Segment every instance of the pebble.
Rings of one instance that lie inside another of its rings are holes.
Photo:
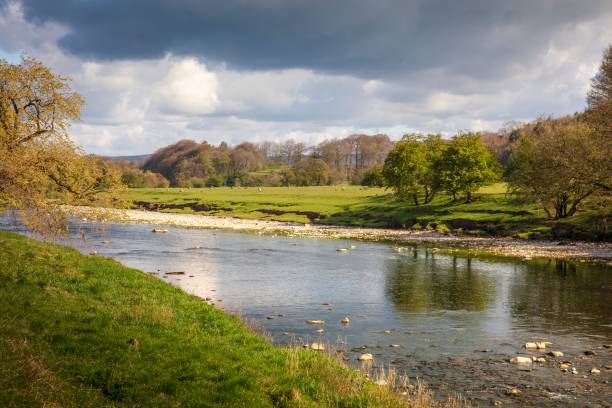
[[[388,384],[386,380],[384,379],[379,379],[374,383],[380,386],[387,386]]]
[[[571,364],[565,363],[561,363],[559,366],[559,368],[563,370],[565,369],[565,370],[569,369],[570,365]]]
[[[402,346],[399,344],[390,344],[390,347],[394,348],[398,348]]]
[[[528,365],[532,364],[532,359],[529,357],[519,356],[517,356],[510,359],[510,363],[520,365]]]
[[[273,315],[269,315],[271,316],[267,316],[266,319],[271,320],[275,319],[277,317]]]
[[[590,371],[591,374],[599,374],[601,371],[597,368],[592,368]]]
[[[321,334],[324,333],[324,329],[319,329],[318,328],[317,333]]]
[[[318,324],[316,325],[324,324],[324,321],[322,320],[312,319],[310,320],[306,320],[306,323],[309,324]]]
[[[373,355],[370,353],[363,353],[365,354],[361,354],[358,359],[360,361],[372,361],[373,359]]]
[[[552,351],[548,353],[550,356],[557,357],[562,357],[565,355],[560,351]]]
[[[514,387],[509,389],[508,389],[505,391],[506,395],[513,396],[518,396],[522,394],[522,391],[519,389]]]
[[[578,374],[578,372],[576,368],[574,367],[573,366],[571,370],[572,374]]]
[[[595,351],[589,350],[587,350],[583,352],[583,354],[589,356],[593,355],[597,355]]]
[[[388,335],[391,334],[391,330],[384,330],[383,333]]]
[[[347,317],[345,317],[341,322],[346,325],[348,325],[350,323],[350,319]]]
[[[324,343],[318,342],[314,342],[310,345],[310,349],[318,351],[323,351],[325,350],[325,346]]]

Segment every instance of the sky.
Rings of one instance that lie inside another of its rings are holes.
[[[87,101],[80,120],[71,127],[71,135],[87,152],[105,155],[145,154],[184,138],[212,143],[292,139],[310,144],[355,133],[385,133],[396,139],[409,132],[440,132],[447,136],[459,131],[495,131],[511,121],[528,121],[542,115],[564,115],[583,110],[590,81],[597,71],[604,48],[612,43],[612,0],[331,0],[19,0],[0,0],[0,57],[17,64],[23,54],[38,58],[58,73],[72,77],[72,85]]]

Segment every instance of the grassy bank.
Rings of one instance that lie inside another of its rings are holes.
[[[7,233],[0,232],[0,406],[4,407],[193,406],[229,406],[234,407],[301,406],[402,406],[394,393],[365,379],[363,374],[345,367],[324,354],[311,350],[274,348],[249,330],[236,318],[219,311],[199,300],[140,271],[127,268],[112,260],[95,256],[84,256],[74,250]]]
[[[134,206],[168,212],[193,213],[244,218],[375,227],[431,228],[443,232],[449,231],[492,236],[515,236],[525,238],[566,238],[592,240],[610,238],[610,233],[604,223],[598,222],[596,214],[588,209],[569,219],[561,222],[551,222],[536,204],[521,203],[506,194],[506,184],[500,183],[482,189],[476,194],[473,202],[467,203],[463,200],[452,201],[448,195],[440,194],[429,204],[415,206],[409,201],[399,201],[385,189],[354,186],[291,187],[269,187],[193,189],[130,189],[125,194],[125,198],[132,202]]]

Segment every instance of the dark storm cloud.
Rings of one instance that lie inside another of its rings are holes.
[[[24,7],[27,17],[33,21],[56,21],[69,27],[70,31],[59,43],[64,49],[83,58],[118,59],[157,58],[167,53],[198,56],[210,61],[225,62],[232,68],[249,70],[264,69],[301,68],[373,78],[397,77],[423,69],[442,68],[452,73],[469,76],[492,77],[503,75],[510,62],[529,59],[546,49],[558,30],[564,26],[590,20],[603,13],[612,12],[612,0],[522,0],[502,1],[480,0],[295,0],[210,0],[206,1],[140,0],[25,0]]]

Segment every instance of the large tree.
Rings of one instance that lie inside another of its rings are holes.
[[[439,180],[440,186],[452,195],[456,201],[456,194],[460,192],[465,193],[467,201],[471,201],[473,193],[483,186],[497,181],[500,176],[500,167],[497,160],[489,149],[482,143],[480,133],[460,133],[453,138],[439,159]]]
[[[382,173],[387,186],[393,189],[399,197],[410,197],[416,206],[420,204],[421,195],[426,204],[433,199],[438,183],[437,166],[445,144],[438,135],[430,135],[425,138],[418,134],[410,134],[404,136],[402,140],[397,143],[389,153],[385,161]]]
[[[574,215],[582,203],[599,189],[599,185],[608,181],[611,175],[610,160],[610,148],[601,137],[596,137],[592,127],[578,120],[556,119],[543,119],[534,124],[534,131],[530,134],[522,137],[511,157],[509,172],[509,180],[512,191],[539,202],[550,218],[558,219]]]
[[[120,173],[116,167],[101,159],[84,155],[68,136],[68,129],[71,122],[78,119],[84,99],[70,88],[69,78],[57,75],[37,60],[25,57],[20,64],[12,64],[0,59],[0,205],[21,210],[22,216],[31,228],[40,232],[57,231],[63,224],[63,217],[58,204],[67,203],[90,204],[105,203],[113,197],[109,193],[120,184]]]

